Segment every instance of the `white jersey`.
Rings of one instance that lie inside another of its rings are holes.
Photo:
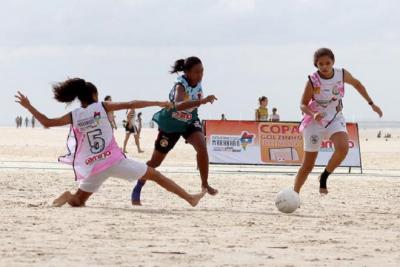
[[[313,112],[321,112],[323,115],[323,119],[319,122],[326,128],[334,120],[339,116],[342,116],[341,109],[342,111],[342,99],[344,96],[344,69],[334,69],[333,77],[329,79],[322,78],[317,71],[308,77],[313,88],[313,96],[308,106]],[[313,120],[312,116],[305,114],[301,125],[300,130],[304,129],[306,127],[311,124]]]
[[[67,141],[68,155],[59,158],[60,162],[72,164],[76,175],[76,179],[80,180],[85,179],[93,175],[101,172],[110,167],[118,161],[125,157],[118,146],[115,140],[112,127],[105,109],[102,103],[94,103],[85,108],[78,108],[72,111],[72,123],[69,136]]]

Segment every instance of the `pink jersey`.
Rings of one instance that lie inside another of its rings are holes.
[[[344,96],[344,69],[334,69],[333,77],[329,79],[325,79],[320,76],[318,72],[316,72],[308,77],[313,88],[313,96],[308,105],[308,108],[314,112],[321,112],[323,115],[323,119],[319,122],[322,126],[327,127],[333,120],[339,116],[342,116],[341,109],[342,111],[342,99]],[[314,121],[313,117],[307,114],[303,114],[303,119],[300,126],[300,131],[302,131],[310,124]]]
[[[85,108],[78,108],[72,111],[72,122],[67,141],[67,148],[69,152],[67,155],[59,158],[60,162],[73,165],[74,172],[77,180],[82,180],[105,170],[113,165],[125,157],[115,140],[112,128],[105,109],[102,103],[94,103]]]

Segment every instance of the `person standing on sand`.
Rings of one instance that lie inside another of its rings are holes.
[[[140,137],[141,131],[143,126],[142,119],[142,112],[139,112],[137,116],[137,121],[136,119],[137,125],[137,129],[139,139]]]
[[[98,92],[96,87],[91,83],[79,78],[73,78],[57,84],[53,86],[54,98],[59,102],[68,104],[78,98],[82,106],[58,118],[50,119],[31,105],[27,97],[20,92],[15,96],[16,102],[20,104],[36,117],[42,125],[48,128],[58,126],[70,125],[70,131],[67,144],[70,154],[59,158],[60,162],[72,164],[76,178],[79,183],[79,189],[74,193],[67,191],[53,201],[53,206],[60,207],[67,203],[74,207],[84,206],[89,197],[98,190],[104,181],[111,177],[115,177],[130,180],[141,179],[154,181],[162,187],[187,201],[190,205],[195,206],[205,194],[205,190],[198,194],[193,195],[189,194],[177,184],[154,169],[141,162],[126,158],[116,143],[111,125],[108,119],[107,113],[124,109],[131,109],[155,106],[170,108],[172,103],[166,102],[136,101],[116,103],[108,102],[98,102]]]
[[[126,148],[131,134],[135,135],[134,136],[135,144],[139,153],[144,153],[140,146],[140,142],[139,137],[138,130],[135,124],[135,121],[136,113],[135,109],[131,109],[127,111],[127,118],[125,127],[126,135],[125,133],[125,138],[123,144],[123,151],[124,153],[128,153],[127,149]]]
[[[193,146],[197,153],[197,165],[200,172],[201,180],[201,187],[207,190],[210,195],[215,195],[219,192],[208,184],[209,166],[209,161],[206,144],[201,122],[198,115],[198,110],[199,106],[214,102],[217,98],[213,95],[203,98],[203,91],[201,83],[203,76],[204,69],[201,60],[197,57],[189,57],[189,58],[177,60],[172,67],[171,74],[183,72],[183,75],[178,76],[169,95],[170,101],[174,104],[174,108],[170,110],[163,109],[155,114],[152,119],[159,125],[159,131],[152,157],[147,163],[151,167],[156,168],[161,165],[167,155],[174,147],[182,135],[186,142]],[[139,179],[132,192],[132,203],[136,205],[141,205],[141,190],[145,183],[144,180]]]
[[[294,185],[294,191],[299,193],[304,183],[314,167],[319,150],[324,137],[330,138],[334,145],[335,150],[325,169],[319,178],[320,185],[319,192],[322,194],[328,194],[327,184],[327,180],[329,176],[341,163],[345,158],[348,152],[349,146],[349,138],[347,132],[345,119],[342,113],[343,106],[342,101],[345,91],[345,83],[352,85],[366,101],[370,106],[381,118],[383,114],[380,108],[373,102],[366,89],[359,80],[355,78],[345,69],[334,68],[335,58],[333,52],[327,48],[321,48],[316,51],[314,55],[314,65],[318,70],[309,77],[301,99],[300,108],[303,113],[303,119],[300,126],[300,130],[303,134],[304,146],[304,156],[302,164],[297,174]]]
[[[274,107],[272,110],[272,114],[270,116],[270,121],[273,122],[278,122],[280,121],[280,117],[278,113],[277,115],[277,108]]]
[[[264,96],[263,96],[258,99],[259,103],[259,107],[256,109],[255,116],[255,120],[258,121],[268,121],[268,107],[267,109],[268,103],[268,98]]]
[[[35,118],[36,117],[32,116],[31,123],[32,128],[35,128]]]

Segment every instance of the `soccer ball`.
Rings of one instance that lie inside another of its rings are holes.
[[[291,213],[295,211],[299,206],[300,205],[300,201],[299,194],[296,192],[291,188],[288,188],[284,189],[278,193],[275,200],[275,204],[279,211],[283,212],[284,213]]]

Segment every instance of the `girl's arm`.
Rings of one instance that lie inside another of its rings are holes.
[[[306,85],[301,99],[300,108],[302,112],[313,117],[316,121],[320,121],[323,118],[321,113],[317,112],[318,113],[315,113],[311,110],[308,107],[308,105],[313,96],[313,88],[311,83],[308,80]]]
[[[184,88],[182,85],[178,84],[175,89],[176,90],[175,103],[175,109],[178,111],[199,107],[201,105],[209,103],[213,103],[217,99],[214,95],[210,95],[205,98],[198,100],[184,101],[184,97],[185,93]]]
[[[360,81],[352,76],[347,70],[344,70],[344,82],[349,84],[353,86],[368,103],[375,112],[381,117],[383,116],[383,113],[380,108],[376,105],[374,103],[368,93],[366,89]]]
[[[31,105],[29,99],[24,95],[20,92],[18,90],[18,95],[15,95],[16,100],[14,101],[20,104],[30,112],[44,127],[49,128],[47,127],[62,126],[67,125],[72,123],[71,118],[71,113],[66,114],[58,118],[49,118],[45,115],[39,112],[36,108]]]
[[[256,109],[255,114],[255,120],[258,121],[259,121],[259,114],[258,109]]]
[[[164,108],[171,108],[171,103],[167,101],[163,102],[157,101],[147,101],[133,100],[135,101],[125,102],[103,102],[103,104],[107,112],[120,110],[127,109],[139,109],[143,108],[156,106]]]

